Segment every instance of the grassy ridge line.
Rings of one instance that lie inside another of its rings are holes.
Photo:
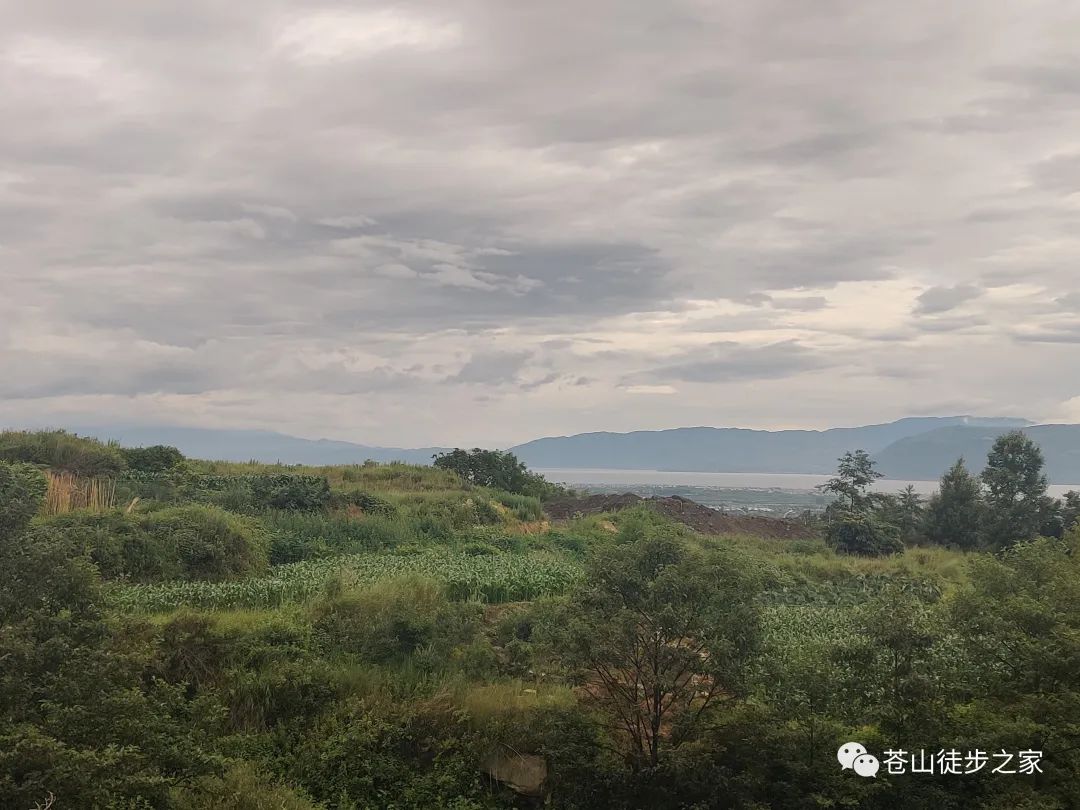
[[[474,598],[491,603],[527,600],[564,591],[582,576],[582,567],[573,561],[545,554],[473,556],[458,552],[440,549],[414,554],[365,554],[314,560],[279,566],[268,576],[228,582],[171,582],[159,584],[119,585],[109,589],[109,606],[127,612],[153,613],[188,607],[204,609],[271,608],[308,599],[320,593],[334,576],[343,575],[349,583],[368,584],[403,574],[420,574],[444,583],[451,598],[460,599]]]

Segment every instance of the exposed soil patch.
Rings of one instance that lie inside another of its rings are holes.
[[[554,520],[565,520],[576,517],[615,511],[645,505],[676,521],[704,534],[743,534],[772,539],[809,539],[816,536],[811,529],[797,522],[776,518],[757,516],[733,515],[715,510],[680,496],[644,498],[631,493],[617,494],[598,494],[577,498],[558,499],[544,504],[544,510]]]

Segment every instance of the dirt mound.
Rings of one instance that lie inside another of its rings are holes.
[[[615,511],[645,504],[662,514],[699,532],[712,535],[733,534],[744,534],[772,539],[808,539],[815,536],[811,529],[797,522],[770,517],[735,515],[721,512],[680,496],[653,498],[644,498],[631,493],[618,494],[597,494],[579,498],[567,498],[555,500],[545,504],[544,509],[553,520],[566,520],[579,515],[583,516]]]

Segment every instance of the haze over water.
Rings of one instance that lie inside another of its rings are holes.
[[[551,481],[572,486],[600,485],[605,486],[681,486],[712,487],[726,489],[782,489],[811,492],[817,486],[826,482],[832,476],[807,474],[759,473],[739,473],[606,469],[575,469],[547,468],[536,470]],[[880,479],[873,488],[882,492],[900,492],[911,484],[919,494],[931,494],[938,489],[938,481],[912,481],[892,479]],[[1080,488],[1075,485],[1051,485],[1048,493],[1059,498],[1067,491]]]

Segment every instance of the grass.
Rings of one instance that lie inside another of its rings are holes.
[[[367,490],[379,492],[462,492],[467,488],[454,472],[432,467],[399,463],[321,466],[270,464],[255,462],[194,461],[189,462],[194,472],[202,474],[227,475],[282,474],[325,476],[333,488],[342,491]]]
[[[342,577],[347,584],[373,584],[385,579],[406,574],[425,575],[445,585],[452,599],[472,599],[492,603],[522,601],[565,591],[581,577],[582,569],[576,562],[550,554],[506,554],[475,556],[444,549],[432,549],[414,554],[367,554],[313,560],[276,567],[269,576],[226,582],[169,582],[149,585],[133,584],[115,585],[108,591],[111,607],[127,612],[150,613],[169,611],[184,607],[209,610],[264,609],[306,601],[321,593],[334,578]]]
[[[408,521],[400,517],[366,516],[358,518],[342,513],[327,514],[321,513],[269,512],[260,519],[271,532],[270,562],[276,565],[329,556],[377,552],[420,543],[422,539]]]
[[[882,557],[862,557],[838,554],[820,540],[781,541],[748,536],[733,536],[705,542],[728,543],[742,549],[757,561],[768,588],[781,602],[798,603],[800,591],[805,596],[802,601],[839,604],[858,599],[861,594],[875,592],[889,580],[926,584],[940,594],[948,593],[967,582],[969,563],[974,554],[937,547],[910,547],[900,554]]]
[[[46,471],[48,488],[42,512],[49,516],[69,513],[76,510],[88,510],[96,512],[104,512],[114,507],[116,499],[116,479],[104,478],[82,478],[71,473]]]

